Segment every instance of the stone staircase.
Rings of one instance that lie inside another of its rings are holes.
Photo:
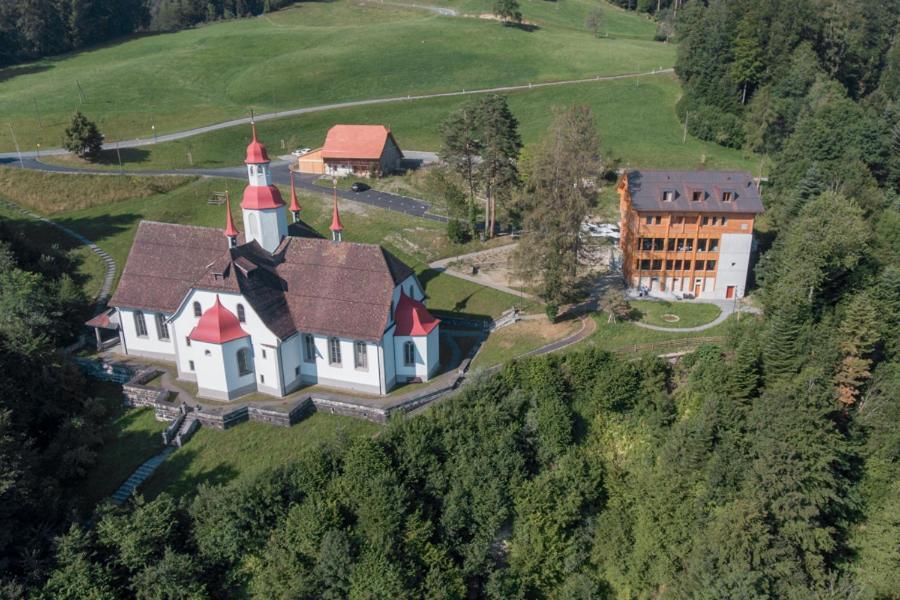
[[[145,480],[151,476],[159,466],[176,448],[173,446],[167,446],[161,453],[155,456],[144,463],[121,485],[111,497],[114,503],[119,504],[123,504]]]

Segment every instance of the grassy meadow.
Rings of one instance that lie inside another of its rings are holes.
[[[714,304],[702,303],[637,300],[629,303],[634,311],[640,315],[639,320],[650,325],[675,328],[683,328],[699,326],[710,322],[717,318],[721,312],[718,306]],[[663,315],[673,315],[679,318],[675,321],[667,321]]]
[[[595,115],[604,155],[608,163],[626,167],[660,168],[759,169],[758,160],[739,151],[689,137],[683,143],[682,126],[675,113],[674,106],[681,92],[677,78],[668,74],[659,74],[628,80],[618,80],[518,91],[507,94],[511,110],[517,119],[524,144],[535,143],[545,134],[553,118],[553,108],[582,103],[591,107]],[[441,144],[439,125],[448,115],[472,97],[446,97],[330,110],[259,123],[257,132],[273,154],[286,153],[295,147],[320,147],[328,129],[336,123],[361,123],[384,124],[390,127],[403,150],[438,150]],[[238,126],[181,140],[122,151],[123,162],[131,169],[145,169],[232,166],[242,161],[244,148],[250,139],[250,127]],[[70,157],[44,159],[50,162],[110,168],[118,165],[115,151],[107,151],[98,163],[91,165]]]
[[[584,0],[551,3],[538,0],[522,1],[522,12],[533,28],[503,27],[498,22],[476,16],[491,11],[489,0],[435,3],[463,10],[468,16],[447,17],[413,7],[355,0],[299,3],[291,8],[258,17],[212,24],[174,33],[148,35],[0,71],[0,111],[11,124],[22,149],[59,146],[66,123],[77,108],[96,121],[109,140],[152,137],[152,126],[158,134],[244,116],[252,107],[257,113],[346,101],[646,71],[674,64],[675,47],[653,41],[654,23],[601,2],[605,18],[602,38],[597,38],[583,26],[587,11],[598,4]],[[6,126],[0,133],[0,150],[14,150],[13,135]]]

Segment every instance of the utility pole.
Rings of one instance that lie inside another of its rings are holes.
[[[688,124],[689,113],[690,112],[686,111],[685,116],[684,126],[683,133],[683,144],[686,143],[687,130]]]
[[[120,169],[120,174],[123,174],[123,168],[120,151],[119,146],[119,142],[116,142],[116,151],[119,165]]]
[[[20,167],[24,169],[24,165],[23,160],[20,149],[18,144],[17,139],[13,130],[11,122],[8,122],[8,126],[13,139],[16,150],[20,163]]]
[[[81,104],[82,103],[83,105],[86,101],[84,92],[81,86],[80,87],[80,83],[77,79],[75,80],[79,95]]]

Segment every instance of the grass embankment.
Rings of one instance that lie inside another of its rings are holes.
[[[758,162],[739,151],[689,137],[683,142],[681,125],[673,108],[682,91],[674,76],[664,74],[632,80],[620,80],[527,90],[507,94],[511,110],[517,119],[524,144],[534,143],[544,136],[553,118],[553,108],[577,104],[590,105],[596,118],[604,158],[609,166],[652,168],[758,169]],[[388,124],[402,149],[437,151],[442,143],[438,125],[453,111],[473,97],[448,97],[325,111],[259,123],[257,132],[273,154],[280,153],[281,140],[285,141],[286,152],[298,146],[320,147],[328,129],[336,123]],[[212,167],[232,166],[241,163],[243,150],[250,138],[249,126],[238,126],[178,141],[121,151],[128,169],[189,168],[188,151],[195,166]],[[115,153],[106,152],[99,163],[85,166],[108,168],[118,165]],[[73,159],[54,158],[47,161],[72,164]]]
[[[158,134],[243,116],[252,106],[258,113],[358,99],[390,97],[600,75],[612,75],[672,66],[676,48],[651,40],[656,27],[645,18],[586,0],[568,0],[563,3],[526,2],[522,7],[525,18],[538,26],[530,31],[479,18],[448,17],[409,7],[341,0],[325,3],[300,3],[288,9],[254,18],[218,23],[174,33],[135,37],[126,41],[0,71],[0,112],[12,123],[21,148],[57,146],[75,106],[95,120],[109,140],[151,138],[154,124]],[[584,15],[593,5],[602,8],[607,38],[597,39],[584,26]],[[473,14],[490,12],[491,2],[484,0],[459,4]],[[0,133],[0,148],[11,151],[15,145],[6,127]]]
[[[359,419],[315,413],[288,429],[254,422],[243,423],[224,432],[202,427],[187,444],[172,454],[145,483],[140,491],[149,499],[164,491],[177,496],[191,496],[200,483],[226,483],[241,479],[249,479],[267,469],[290,462],[303,450],[342,437],[372,436],[380,429],[379,425]]]
[[[43,215],[51,215],[98,206],[102,206],[125,200],[146,197],[167,192],[191,182],[196,177],[166,176],[73,175],[0,167],[0,196]]]
[[[54,245],[65,252],[75,266],[75,271],[72,275],[75,281],[80,284],[87,298],[92,300],[100,291],[105,273],[105,266],[101,259],[86,246],[81,245],[73,238],[64,234],[58,229],[46,223],[32,219],[0,203],[0,220],[10,228],[12,235],[18,236],[19,240],[39,252]]]
[[[508,326],[493,332],[484,343],[473,362],[472,367],[487,368],[523,355],[572,334],[580,328],[582,324],[577,320],[570,320],[552,324],[545,320],[527,320]]]
[[[104,433],[104,444],[99,454],[97,462],[82,484],[83,494],[88,501],[96,503],[111,495],[141,464],[164,450],[161,435],[168,423],[156,421],[153,410],[146,408],[125,410],[112,422]],[[121,389],[116,386],[108,392],[116,395],[121,402]]]
[[[713,304],[648,300],[630,301],[631,308],[640,315],[639,320],[644,323],[657,326],[676,328],[685,328],[698,326],[706,324],[718,317],[721,312],[718,306]],[[665,316],[676,317],[678,319],[666,320]]]

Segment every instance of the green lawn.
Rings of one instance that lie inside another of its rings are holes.
[[[90,503],[94,504],[109,496],[144,462],[164,450],[161,434],[168,424],[155,419],[153,410],[147,408],[123,410],[122,414],[113,421],[104,435],[104,445],[99,454],[97,462],[82,484],[83,495]],[[115,388],[115,392],[121,399],[121,388],[117,386],[110,386]]]
[[[682,127],[673,108],[682,91],[675,76],[663,74],[632,80],[620,80],[526,90],[507,94],[511,110],[518,121],[523,141],[527,144],[536,142],[545,134],[552,120],[554,107],[581,104],[590,106],[595,115],[605,161],[610,166],[658,168],[758,169],[758,160],[739,151],[689,137],[682,143]],[[384,124],[390,126],[401,148],[409,150],[438,150],[441,144],[439,124],[455,109],[472,97],[449,97],[331,110],[259,123],[259,136],[268,146],[272,154],[278,153],[283,140],[286,151],[299,146],[320,147],[328,129],[336,123],[355,123]],[[232,166],[242,162],[244,149],[250,138],[248,126],[238,126],[177,141],[123,151],[122,155],[129,168],[189,168],[188,151],[195,166],[213,167]],[[114,152],[107,152],[96,166],[106,168],[118,163]],[[72,159],[47,160],[71,164]]]
[[[631,308],[640,313],[640,321],[652,325],[676,328],[694,327],[708,323],[718,317],[721,312],[718,306],[713,304],[682,302],[677,302],[646,300],[630,301]],[[663,318],[664,315],[673,315],[678,317],[678,321],[670,321]]]
[[[202,427],[186,445],[172,454],[143,486],[141,492],[150,499],[164,491],[177,496],[192,495],[200,483],[223,483],[252,477],[267,469],[290,462],[303,450],[337,438],[374,435],[381,427],[376,424],[355,418],[315,413],[293,426],[285,428],[253,422],[242,423],[226,431],[220,431]]]
[[[584,26],[584,15],[594,3],[584,0],[551,3],[534,0],[521,3],[525,18],[539,25],[534,31],[502,26],[495,21],[466,17],[443,17],[427,11],[381,3],[340,0],[324,3],[300,3],[289,9],[254,18],[229,21],[168,34],[149,35],[0,71],[0,111],[13,127],[21,148],[59,146],[65,125],[76,107],[95,120],[109,139],[151,138],[153,125],[159,134],[245,115],[251,107],[260,112],[354,100],[643,71],[674,64],[675,47],[651,40],[656,27],[645,18],[604,5],[606,38],[596,39]],[[475,14],[489,12],[492,2],[470,0],[456,4]],[[0,132],[0,149],[11,150],[15,147],[8,126]]]
[[[662,332],[645,329],[626,321],[621,321],[611,324],[607,323],[607,314],[594,314],[598,329],[589,337],[572,348],[598,347],[604,350],[627,352],[652,352],[658,354],[674,352],[684,348],[696,347],[708,338],[718,339],[724,336],[730,324],[736,318],[732,316],[722,323],[711,328],[700,332]],[[741,319],[753,319],[752,315],[742,315]]]
[[[428,308],[439,313],[446,312],[461,314],[475,318],[497,317],[507,309],[517,306],[524,310],[534,309],[536,305],[534,301],[489,288],[478,284],[430,269],[426,269],[418,274],[428,296],[427,304]]]

